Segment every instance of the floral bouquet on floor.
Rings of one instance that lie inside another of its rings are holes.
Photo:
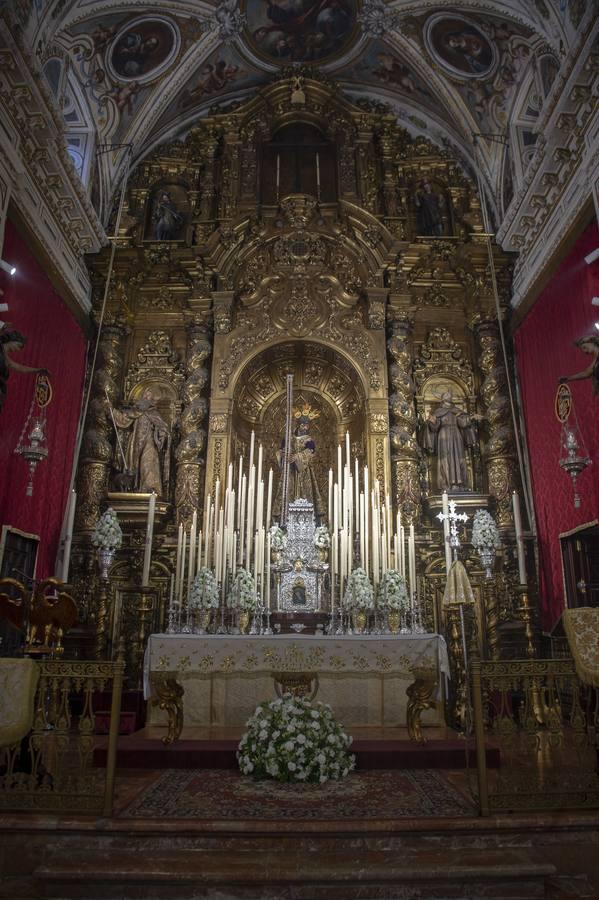
[[[501,542],[498,528],[492,516],[485,510],[480,509],[476,512],[473,519],[472,540],[472,545],[477,551],[486,571],[486,577],[490,579],[497,549],[501,548]]]
[[[405,617],[410,608],[410,601],[405,578],[396,570],[390,569],[385,572],[378,587],[377,602],[378,607],[386,613],[389,628],[392,633],[398,633],[401,619]]]
[[[330,706],[285,694],[282,698],[260,704],[247,723],[247,731],[241,739],[237,753],[240,771],[257,779],[273,778],[281,782],[325,783],[329,780],[338,780],[347,776],[355,765],[355,757],[347,752],[352,740],[335,720]]]
[[[212,570],[203,566],[196,575],[193,581],[188,603],[190,611],[193,612],[201,633],[205,633],[208,629],[213,609],[217,609],[219,605],[219,594],[217,581]]]
[[[352,615],[353,630],[357,633],[363,633],[366,626],[367,613],[374,608],[374,590],[367,573],[363,568],[359,567],[352,571],[347,580],[343,601],[343,605]]]

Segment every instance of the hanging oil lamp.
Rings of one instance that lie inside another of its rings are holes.
[[[49,452],[46,443],[47,408],[52,399],[52,387],[47,375],[39,373],[36,377],[34,392],[28,415],[21,433],[15,452],[20,455],[27,461],[29,468],[29,476],[26,491],[26,496],[31,497],[33,493],[33,481],[37,465],[47,458]]]

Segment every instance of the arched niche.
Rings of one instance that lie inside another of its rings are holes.
[[[278,454],[285,431],[286,401],[286,379],[288,374],[294,375],[294,411],[307,405],[313,413],[310,430],[316,445],[314,466],[321,495],[326,499],[328,487],[328,469],[337,465],[337,445],[345,441],[345,432],[349,432],[353,452],[364,462],[367,453],[366,400],[362,382],[356,369],[341,354],[329,347],[312,342],[298,340],[275,345],[260,352],[244,366],[236,383],[233,400],[231,446],[234,460],[247,455],[251,432],[255,431],[256,445],[262,442],[264,451],[264,472],[273,467],[276,496],[279,468]]]
[[[421,446],[426,444],[424,433],[428,419],[442,403],[443,396],[447,393],[451,393],[451,403],[469,416],[473,412],[467,384],[458,377],[441,374],[430,376],[423,384],[417,402],[422,425]],[[426,494],[431,495],[442,493],[442,487],[438,484],[437,469],[437,454],[426,453],[424,457],[426,462],[425,467]],[[464,457],[468,474],[468,490],[478,490],[477,479],[477,470],[474,457],[478,450],[477,446],[468,448],[464,445]]]

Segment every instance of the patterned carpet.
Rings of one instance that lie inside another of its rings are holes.
[[[474,805],[438,770],[421,770],[357,771],[341,782],[330,782],[324,785],[288,785],[267,781],[259,782],[230,770],[166,770],[119,813],[121,817],[247,820],[292,820],[391,819],[411,817],[458,816],[477,815]]]

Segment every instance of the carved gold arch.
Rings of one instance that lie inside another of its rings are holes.
[[[343,443],[347,430],[355,453],[362,461],[366,447],[366,398],[364,388],[355,367],[343,356],[334,349],[314,342],[297,340],[282,343],[263,350],[246,364],[236,383],[233,398],[231,442],[233,459],[247,453],[251,431],[255,431],[256,441],[263,444],[265,470],[273,468],[276,483],[279,466],[277,455],[283,435],[286,410],[286,378],[289,373],[294,375],[294,409],[309,404],[314,414],[311,424],[311,435],[316,444],[315,469],[322,496],[326,496],[329,467],[335,467],[337,443]]]

